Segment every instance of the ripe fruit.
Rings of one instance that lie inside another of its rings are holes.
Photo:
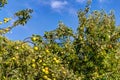
[[[56,80],[56,78],[53,78],[53,80]]]
[[[65,70],[64,72],[63,70],[63,74],[66,74]]]
[[[43,77],[44,79],[48,79],[48,78],[45,74]]]
[[[32,59],[32,62],[35,62],[35,59]]]
[[[32,67],[35,68],[37,66],[34,64],[32,64]]]
[[[43,60],[39,60],[39,63],[43,62],[41,61]]]
[[[4,23],[6,23],[10,20],[12,19],[10,18],[4,18]]]
[[[48,67],[46,67],[43,69],[42,70],[45,74],[49,74]]]
[[[48,74],[49,74],[49,71],[46,71],[43,73]]]
[[[40,49],[36,46],[34,46],[34,50],[36,51]]]
[[[45,72],[45,69],[42,69],[43,72]]]
[[[18,45],[17,47],[16,45],[15,49],[19,49]]]
[[[48,67],[44,67],[46,68],[44,69],[48,71]]]
[[[48,49],[44,50],[47,52],[45,53],[50,53]]]
[[[54,57],[53,60],[57,63],[61,62],[58,60],[56,60],[58,59]]]
[[[57,60],[54,62],[58,63],[61,61]]]
[[[53,60],[56,61],[57,60],[54,56]]]
[[[43,62],[43,66],[46,66],[45,62],[44,64]]]
[[[36,41],[38,39],[36,37],[32,37],[31,39],[32,41]]]
[[[15,56],[14,58],[13,56],[12,60],[16,60]]]
[[[52,73],[51,75],[53,76],[56,75]]]

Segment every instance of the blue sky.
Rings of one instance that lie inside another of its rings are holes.
[[[56,29],[58,25],[58,22],[61,21],[65,23],[66,25],[70,27],[75,31],[78,25],[78,21],[77,14],[76,14],[79,9],[84,8],[87,0],[8,0],[8,4],[3,8],[0,11],[0,20],[1,20],[5,17],[12,17],[13,19],[9,24],[5,25],[0,25],[0,28],[6,26],[11,25],[14,20],[14,16],[13,14],[19,10],[26,9],[26,8],[30,8],[34,10],[33,14],[32,12],[32,17],[25,26],[19,26],[15,28],[9,33],[6,35],[9,39],[14,40],[22,40],[26,38],[27,37],[31,36],[32,34],[36,34],[43,35],[45,31],[48,31]],[[120,0],[93,0],[91,6],[91,11],[94,10],[98,10],[103,9],[107,12],[111,11],[109,10],[114,10],[114,11],[116,18],[116,25],[119,25],[120,23]]]

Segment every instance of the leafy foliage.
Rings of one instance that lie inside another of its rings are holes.
[[[30,18],[31,18],[30,13],[32,13],[34,11],[30,9],[24,9],[26,10],[22,10],[20,11],[15,13],[15,16],[19,17],[18,18],[18,20],[14,22],[14,26],[21,25],[25,25]]]
[[[7,4],[7,0],[0,0],[0,7],[4,7],[5,4]]]
[[[73,32],[73,30],[65,25],[64,23],[60,22],[58,26],[55,30],[47,32],[44,33],[44,36],[36,35],[35,34],[30,37],[29,37],[22,41],[12,41],[8,39],[2,35],[0,35],[0,79],[3,80],[119,80],[120,78],[120,48],[120,44],[119,40],[120,36],[120,28],[115,25],[115,19],[114,15],[112,11],[108,14],[104,11],[103,10],[99,11],[94,11],[90,12],[89,9],[90,2],[88,2],[84,10],[79,10],[78,15],[79,24],[76,32]],[[18,12],[15,14],[18,18],[18,19],[14,24],[12,27],[8,27],[4,29],[0,29],[0,34],[6,33],[6,31],[8,32],[14,27],[18,25],[24,25],[30,18],[30,13],[32,13],[32,10],[27,9]],[[9,22],[9,18],[5,18],[4,21]]]
[[[13,30],[11,29],[19,25],[20,25],[24,26],[31,17],[31,13],[34,11],[31,9],[24,9],[26,10],[22,10],[15,13],[15,17],[17,17],[17,19],[14,23],[13,21],[13,25],[5,28],[0,28],[0,35],[5,34],[10,31]],[[0,21],[0,25],[2,25],[4,23],[5,23],[5,24],[9,22],[12,18],[4,18],[2,23],[2,21]]]

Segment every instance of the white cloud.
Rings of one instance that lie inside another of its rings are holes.
[[[56,1],[51,1],[51,2],[50,6],[54,9],[61,9],[65,7],[68,3],[67,1],[58,1],[54,0]]]
[[[86,0],[76,0],[76,2],[82,3]]]
[[[73,8],[69,8],[68,11],[69,13],[73,15],[77,15],[77,10]]]
[[[70,5],[74,5],[68,1],[70,0],[39,0],[39,4],[40,3],[44,5],[49,6],[52,10],[61,14],[61,13],[66,12],[70,14],[75,15],[77,14],[77,9],[76,9]],[[80,3],[80,2],[84,2],[86,0],[74,0],[72,1],[76,1]]]
[[[99,0],[100,3],[104,2],[104,0]]]

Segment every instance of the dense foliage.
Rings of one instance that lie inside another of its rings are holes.
[[[74,31],[61,22],[59,23],[58,28],[52,31],[46,32],[45,31],[44,36],[36,35],[34,34],[30,37],[29,37],[22,41],[13,41],[8,39],[4,36],[3,35],[10,31],[11,31],[11,29],[19,25],[25,25],[26,23],[31,17],[32,10],[28,9],[19,11],[15,13],[16,17],[19,19],[15,21],[11,27],[1,28],[0,31],[0,79],[3,80],[119,80],[120,78],[120,48],[120,44],[119,40],[120,36],[120,29],[115,24],[115,19],[114,15],[112,11],[108,14],[104,11],[103,10],[99,11],[94,11],[90,12],[89,7],[90,3],[88,2],[84,10],[79,10],[78,15],[79,24],[76,32],[72,32]],[[4,18],[3,21],[0,21],[0,25],[1,25],[8,22],[12,19],[10,18]],[[0,3],[2,5],[1,1],[3,1],[3,7],[4,5],[4,1],[7,1],[5,0],[1,0]]]

